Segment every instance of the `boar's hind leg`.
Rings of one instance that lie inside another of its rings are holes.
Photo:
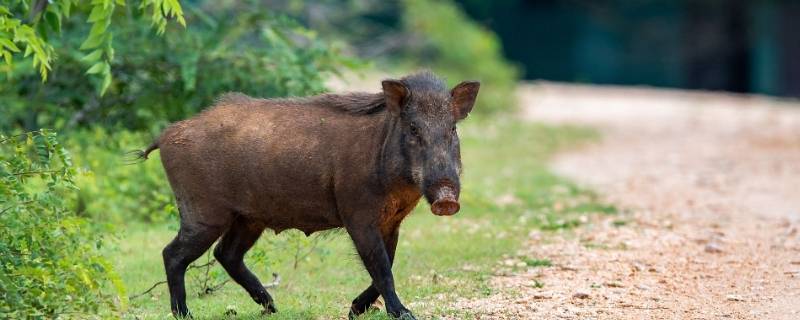
[[[214,250],[215,257],[234,280],[246,290],[256,303],[263,306],[265,313],[275,313],[276,309],[272,298],[263,286],[260,281],[245,265],[243,259],[244,255],[254,244],[260,236],[265,227],[262,224],[250,221],[243,217],[239,216],[233,223],[231,227],[225,234]]]
[[[370,306],[376,301],[380,294],[373,284],[371,285],[361,293],[358,297],[353,300],[348,318],[353,319],[367,311]],[[394,259],[399,233],[399,226],[393,229],[389,234],[383,235],[383,239],[390,262],[392,265]]]
[[[186,302],[186,297],[184,281],[184,276],[188,265],[194,261],[206,251],[220,235],[224,230],[224,226],[217,227],[198,224],[190,226],[182,222],[177,236],[165,248],[162,253],[164,261],[170,295],[171,310],[174,316],[179,318],[190,317],[189,311]]]
[[[366,220],[352,219],[355,221],[349,221],[345,226],[355,245],[356,249],[372,279],[372,284],[384,299],[387,313],[393,317],[403,319],[415,319],[412,314],[400,301],[395,290],[393,277],[391,269],[391,262],[385,245],[378,227]]]

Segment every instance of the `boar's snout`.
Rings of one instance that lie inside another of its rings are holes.
[[[431,205],[431,209],[432,213],[442,216],[449,216],[458,212],[460,208],[460,205],[458,201],[458,191],[455,187],[448,183],[439,183],[430,188],[430,194],[429,199],[432,200]]]

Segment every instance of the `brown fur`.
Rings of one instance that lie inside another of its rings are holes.
[[[374,167],[364,164],[375,164],[379,159],[375,151],[380,150],[387,116],[385,112],[366,112],[378,108],[374,102],[376,95],[355,94],[341,95],[324,95],[307,99],[281,100],[253,99],[240,94],[229,94],[222,97],[216,105],[193,118],[176,123],[166,129],[158,141],[162,160],[172,186],[182,206],[183,198],[191,198],[194,205],[201,201],[204,211],[181,218],[202,221],[207,224],[225,225],[234,213],[265,221],[268,227],[279,232],[288,228],[296,228],[308,233],[343,226],[337,207],[344,193],[361,194],[364,187],[374,185]],[[409,207],[419,199],[420,193],[399,192],[388,198],[384,207]],[[392,195],[394,190],[388,189],[371,191]],[[395,188],[401,190],[410,186],[399,183]],[[335,152],[346,149],[347,153]]]

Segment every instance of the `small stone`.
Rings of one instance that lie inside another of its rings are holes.
[[[654,273],[662,273],[665,271],[662,268],[658,267],[652,267],[648,268],[648,271]]]
[[[508,266],[515,266],[517,262],[515,259],[510,259],[510,258],[508,259],[504,259],[502,262],[503,265]]]
[[[464,265],[460,268],[464,271],[470,271],[470,272],[474,271],[478,271],[478,268],[476,266],[469,264],[465,264],[467,265]]]
[[[704,249],[705,252],[710,253],[722,253],[723,251],[721,247],[717,244],[712,242],[707,244],[706,245]]]
[[[569,271],[578,271],[578,268],[573,266],[561,265],[557,266],[562,270]]]
[[[588,293],[584,292],[575,292],[577,293],[573,294],[573,298],[580,299],[586,299],[590,297],[590,296]]]
[[[731,301],[733,301],[742,302],[746,300],[742,297],[737,295],[727,295],[726,298],[726,300]]]

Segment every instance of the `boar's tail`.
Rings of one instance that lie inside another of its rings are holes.
[[[145,160],[147,160],[149,153],[159,148],[158,141],[156,141],[151,144],[144,150],[139,152],[138,157],[139,158]]]
[[[156,141],[151,144],[144,150],[137,150],[131,151],[126,153],[127,158],[126,160],[127,164],[133,164],[137,163],[142,162],[148,159],[148,155],[153,151],[159,148],[158,141]]]

